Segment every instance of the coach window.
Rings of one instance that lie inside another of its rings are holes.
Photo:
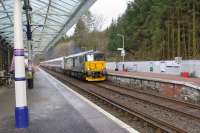
[[[73,59],[73,67],[75,67],[75,58],[71,58]]]
[[[79,64],[79,58],[77,57],[75,57],[75,66],[78,66]]]
[[[81,56],[79,58],[79,63],[83,63],[84,62],[84,58],[85,57]]]

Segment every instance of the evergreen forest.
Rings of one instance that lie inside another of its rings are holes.
[[[126,50],[132,58],[140,60],[165,60],[174,59],[174,57],[181,57],[184,59],[199,59],[200,55],[200,0],[134,0],[134,2],[129,2],[128,7],[126,11],[117,21],[113,21],[110,27],[107,32],[108,38],[108,42],[107,46],[110,51],[116,51],[116,49],[122,45],[122,39],[115,35],[119,33],[125,35],[125,48]]]

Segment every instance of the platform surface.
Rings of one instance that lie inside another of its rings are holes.
[[[25,129],[16,129],[14,122],[14,114],[15,102],[14,89],[10,89],[3,87],[0,88],[0,133],[128,133],[127,129],[113,121],[109,118],[79,97],[69,90],[65,88],[65,86],[59,82],[56,82],[56,80],[43,71],[40,70],[36,72],[34,82],[35,86],[33,90],[27,90],[28,100],[30,119],[30,124],[29,128]]]
[[[162,73],[158,73],[144,72],[128,72],[118,71],[108,70],[108,74],[119,75],[123,76],[138,77],[146,79],[151,79],[155,80],[156,79],[165,81],[170,82],[170,81],[172,82],[176,82],[176,81],[180,83],[182,82],[183,84],[188,83],[189,83],[196,86],[200,87],[200,78],[186,78],[179,76],[167,74]]]

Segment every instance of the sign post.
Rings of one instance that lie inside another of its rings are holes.
[[[125,45],[124,36],[125,35],[119,34],[116,35],[122,37],[123,43],[123,47],[121,48],[116,49],[120,51],[121,51],[121,55],[123,58],[123,72],[125,68],[124,64],[125,56],[125,50],[124,43]]]

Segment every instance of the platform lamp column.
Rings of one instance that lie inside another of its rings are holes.
[[[33,66],[32,61],[32,49],[31,40],[28,40],[28,74],[26,75],[28,75],[27,79],[28,83],[28,88],[31,89],[33,88],[33,71],[32,64]]]
[[[28,87],[29,89],[33,89],[33,71],[32,56],[32,50],[31,39],[32,33],[30,32],[28,32],[30,30],[28,27],[27,30],[28,30],[27,33],[28,42],[27,40],[28,44],[28,68],[27,75]]]
[[[25,70],[24,55],[23,36],[22,17],[22,9],[21,0],[15,0],[14,11],[14,46],[15,70],[15,95],[16,99],[15,118],[15,124],[16,128],[27,128],[29,124],[29,118],[27,102],[26,91],[26,85]]]
[[[121,55],[123,59],[122,61],[123,63],[123,72],[125,69],[125,63],[124,65],[125,57],[125,39],[124,35],[120,34],[117,34],[117,36],[121,37],[123,42],[122,47],[121,49],[120,47],[121,53]]]
[[[33,76],[32,61],[32,47],[31,43],[32,39],[32,33],[31,29],[30,20],[31,20],[29,12],[32,11],[32,8],[31,8],[29,0],[24,0],[24,6],[23,8],[25,11],[27,23],[27,33],[26,31],[27,36],[28,50],[28,69],[26,73],[27,73],[27,76],[28,88],[31,89],[33,88]]]

